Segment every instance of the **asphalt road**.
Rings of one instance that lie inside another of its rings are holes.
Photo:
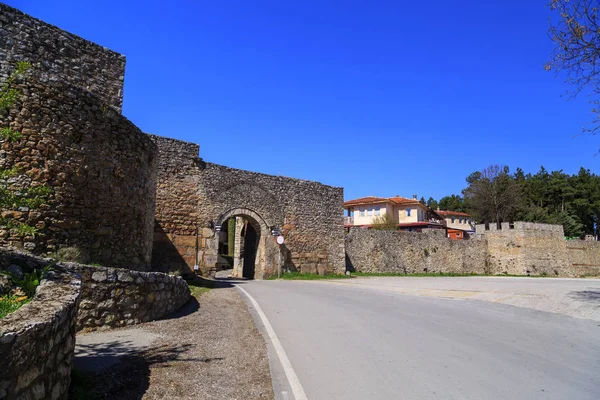
[[[410,278],[382,278],[378,285],[367,279],[343,283],[295,281],[253,281],[238,284],[255,299],[267,318],[283,348],[308,399],[361,399],[600,399],[600,322],[522,307],[455,296],[444,296],[444,292],[453,292],[452,285],[460,285],[463,278],[453,278],[450,284],[437,292],[425,288],[409,294],[389,288],[420,286],[414,281],[408,283],[401,280]],[[272,344],[268,343],[274,388],[278,399],[286,400],[295,398]],[[558,284],[561,294],[579,291],[581,283]],[[527,292],[526,285],[541,285],[537,279],[525,283],[515,280],[521,292]],[[599,308],[598,299],[590,296],[587,307]],[[264,330],[257,313],[253,310],[259,329]],[[493,292],[493,281],[485,290]],[[600,281],[591,281],[593,286],[600,287]],[[441,278],[426,278],[425,283]],[[499,282],[506,287],[509,280]],[[573,284],[573,290],[564,289]],[[552,289],[547,294],[552,297]]]

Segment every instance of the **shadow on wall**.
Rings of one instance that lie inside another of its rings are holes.
[[[185,357],[186,352],[196,345],[189,343],[174,345],[157,345],[147,350],[131,351],[131,343],[126,341],[116,341],[107,343],[80,345],[80,349],[85,355],[76,357],[75,365],[77,371],[74,375],[71,389],[72,399],[95,398],[131,400],[142,399],[149,387],[151,368],[169,367],[169,363],[175,362],[179,364],[188,363],[207,363],[223,359],[221,358],[191,358]],[[85,372],[81,365],[99,365],[106,366],[105,369]],[[175,398],[186,394],[178,393]]]
[[[152,271],[168,273],[171,272],[180,271],[183,273],[190,273],[192,272],[184,259],[168,236],[162,228],[161,226],[155,225],[153,247],[152,252],[151,269]]]
[[[355,272],[357,272],[356,271],[346,251],[345,255],[345,259],[346,271]]]
[[[573,299],[585,302],[596,303],[594,304],[600,305],[600,288],[591,288],[591,290],[577,291],[569,292],[568,296]]]

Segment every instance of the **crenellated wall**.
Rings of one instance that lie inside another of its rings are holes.
[[[61,81],[94,94],[104,102],[120,112],[122,107],[125,60],[124,56],[32,17],[0,2],[0,80],[8,76],[17,61],[27,61],[31,63],[38,80],[45,83]]]
[[[155,243],[153,255],[153,268],[190,269],[197,260],[204,273],[217,262],[216,242],[211,225],[220,223],[233,216],[245,216],[261,233],[262,249],[259,255],[264,260],[264,269],[255,276],[260,278],[275,274],[277,266],[278,248],[270,234],[270,227],[280,227],[286,241],[282,248],[283,268],[302,271],[327,273],[344,272],[343,189],[308,181],[245,171],[205,162],[198,157],[199,146],[193,144],[151,135],[159,150],[159,174],[157,194]]]

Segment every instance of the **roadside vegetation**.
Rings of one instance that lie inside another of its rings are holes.
[[[8,296],[0,297],[0,319],[4,318],[7,315],[15,311],[24,305],[31,301],[31,298],[24,296]]]
[[[196,298],[208,292],[213,288],[214,288],[216,283],[214,281],[205,279],[199,277],[195,277],[194,279],[187,280],[188,285],[192,296]]]
[[[322,275],[311,273],[291,272],[287,272],[282,274],[280,279],[289,280],[312,280],[335,279],[348,279],[352,278],[352,276],[340,274],[328,274]],[[278,280],[277,276],[273,276],[268,278],[268,280]]]

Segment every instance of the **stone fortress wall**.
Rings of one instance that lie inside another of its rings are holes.
[[[108,49],[69,33],[21,12],[0,2],[0,80],[7,77],[17,61],[29,61],[36,72],[38,80],[43,83],[62,81],[96,95],[102,101],[120,112],[122,105],[125,68],[125,57]]]
[[[352,271],[375,273],[401,273],[405,274],[424,273],[471,273],[484,274],[488,273],[486,259],[486,242],[477,240],[451,240],[445,237],[445,230],[429,230],[424,233],[356,228],[352,228],[346,237],[347,268]]]
[[[565,241],[563,227],[559,225],[554,225],[524,222],[515,222],[514,224],[502,223],[499,230],[495,224],[491,224],[487,227],[482,224],[476,226],[476,234],[487,241],[490,267],[498,273],[515,274],[541,274],[553,276],[565,276],[600,275],[600,242],[575,240]]]
[[[370,230],[359,228],[352,228],[346,236],[346,257],[347,268],[361,272],[429,273],[458,273],[526,275],[540,275],[574,277],[585,276],[600,276],[600,242],[576,240],[565,241],[562,226],[522,222],[515,222],[514,224],[504,223],[498,228],[493,224],[476,226],[476,235],[470,240],[457,241],[446,238],[442,231],[432,230],[421,233]]]
[[[276,273],[278,250],[274,238],[270,236],[270,227],[279,227],[287,241],[282,247],[282,268],[307,272],[344,273],[343,189],[308,181],[245,171],[205,162],[199,158],[199,145],[155,136],[151,136],[159,148],[159,173],[157,195],[155,243],[153,257],[153,268],[185,269],[193,267],[196,261],[204,272],[217,262],[217,248],[212,225],[224,222],[225,217],[241,215],[254,221],[261,231],[261,238],[264,242],[264,252],[261,256],[265,268],[257,277],[264,277]]]
[[[0,230],[0,244],[24,248],[36,254],[52,253],[61,247],[76,246],[82,251],[84,262],[143,270],[147,270],[150,265],[154,219],[155,192],[157,164],[156,147],[149,138],[127,119],[105,105],[99,98],[62,82],[41,83],[32,75],[13,85],[22,94],[7,115],[0,116],[0,127],[8,127],[21,133],[22,138],[15,142],[5,142],[0,149],[0,168],[10,168],[16,166],[31,184],[45,184],[52,189],[46,206],[30,210],[24,209],[3,215],[37,226],[39,233],[34,236],[21,237],[15,230]]]
[[[17,167],[30,185],[44,184],[52,189],[46,205],[36,210],[22,209],[2,216],[37,226],[39,233],[34,236],[21,236],[14,230],[0,229],[0,244],[23,248],[36,254],[48,254],[62,247],[75,246],[81,250],[85,262],[144,270],[150,267],[153,234],[156,176],[156,148],[150,139],[121,114],[125,58],[121,55],[38,20],[0,3],[0,79],[8,76],[17,61],[29,61],[32,67],[25,77],[12,85],[19,93],[19,99],[7,114],[0,115],[0,128],[10,128],[23,136],[16,142],[2,142],[0,150],[0,168]]]

